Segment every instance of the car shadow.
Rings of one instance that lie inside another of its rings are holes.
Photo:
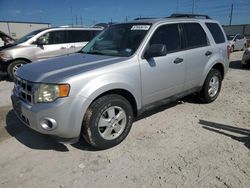
[[[51,137],[50,136],[41,134],[29,128],[20,121],[13,110],[11,110],[7,113],[6,118],[6,126],[5,128],[8,133],[18,141],[24,145],[32,149],[41,150],[53,150],[62,152],[66,152],[69,151],[66,145],[62,143],[60,143]],[[98,151],[98,149],[93,148],[93,147],[86,142],[85,142],[83,138],[79,138],[81,139],[76,143],[70,145],[75,148],[80,150],[91,151]]]
[[[0,72],[0,81],[7,81],[11,82],[12,81],[7,74],[7,73]]]
[[[24,145],[32,149],[43,150],[53,150],[62,152],[66,152],[69,151],[67,147],[63,144],[56,141],[56,140],[49,136],[41,134],[29,128],[20,121],[13,110],[11,110],[7,113],[6,118],[6,126],[5,128],[8,133],[18,141]],[[190,103],[201,104],[200,100],[195,96],[194,95],[190,95],[179,100],[163,105],[157,107],[147,111],[135,119],[135,121],[138,121],[147,117],[149,117],[155,114],[163,111],[169,108],[185,103]],[[83,138],[79,138],[81,139],[76,143],[70,145],[77,149],[87,151],[100,151],[100,149],[97,149],[88,144]]]
[[[10,110],[7,115],[6,118],[6,125],[5,129],[11,136],[16,138],[19,142],[32,149],[43,150],[54,150],[56,151],[65,152],[69,151],[67,147],[63,144],[57,142],[50,137],[39,133],[34,131],[31,129],[27,127],[18,119],[13,110]]]
[[[241,61],[231,61],[229,65],[229,68],[234,69],[244,69],[241,64]]]
[[[244,143],[245,146],[249,149],[250,149],[250,130],[236,127],[231,126],[217,123],[203,120],[199,120],[199,124],[203,125],[202,127],[207,130],[230,137],[231,138],[240,142]],[[242,136],[236,136],[231,133],[233,133],[235,133],[240,135]],[[229,132],[231,132],[230,133],[226,133]]]
[[[134,121],[138,121],[142,119],[146,118],[158,113],[166,110],[175,106],[180,105],[186,103],[199,104],[203,104],[203,103],[196,94],[192,94],[185,97],[169,103],[160,105],[148,110],[144,112],[140,115],[137,117],[136,117]]]

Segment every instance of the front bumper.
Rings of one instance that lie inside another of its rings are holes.
[[[72,140],[76,141],[80,135],[83,117],[86,110],[91,101],[81,96],[61,98],[52,103],[45,103],[29,104],[20,99],[17,95],[13,92],[11,96],[12,103],[14,111],[20,120],[26,125],[32,129],[43,134],[50,135],[56,138],[63,142],[68,142],[68,140]],[[46,130],[41,126],[41,122],[47,118],[52,119],[56,121],[57,125],[53,130]]]

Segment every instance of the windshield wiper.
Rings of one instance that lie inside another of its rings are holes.
[[[105,55],[102,53],[97,51],[94,51],[90,52],[84,52],[88,54],[101,55]]]

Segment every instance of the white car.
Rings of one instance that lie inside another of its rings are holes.
[[[246,49],[243,55],[241,63],[244,68],[246,68],[248,66],[249,68],[250,64],[250,47]]]
[[[48,28],[36,30],[26,35],[18,40],[14,43],[0,48],[0,71],[8,73],[11,78],[14,78],[15,71],[20,67],[28,63],[39,60],[44,59],[65,55],[78,52],[82,48],[96,35],[103,30],[103,27],[86,27],[82,28],[78,27],[56,27],[54,28]]]
[[[246,37],[240,34],[235,34],[237,35],[227,35],[227,38],[230,44],[231,50],[232,52],[238,50],[244,50],[247,46],[247,42]]]

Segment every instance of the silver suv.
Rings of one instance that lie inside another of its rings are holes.
[[[46,59],[52,57],[74,53],[78,51],[83,47],[95,36],[103,29],[102,27],[86,28],[70,28],[60,27],[58,28],[52,28],[42,29],[36,30],[26,35],[14,43],[1,48],[0,49],[0,71],[7,72],[13,78],[15,72],[19,67],[23,65],[39,59]]]
[[[196,92],[206,104],[213,101],[218,97],[221,87],[221,83],[229,67],[228,54],[230,50],[227,45],[226,35],[218,22],[208,18],[200,19],[173,16],[165,19],[143,19],[121,24],[112,25],[98,35],[83,48],[79,53],[26,65],[17,70],[15,84],[12,95],[13,107],[18,117],[29,127],[41,133],[53,136],[60,140],[74,142],[82,135],[88,143],[97,148],[103,149],[112,147],[120,143],[129,133],[134,117],[139,115],[144,111],[156,106],[161,105]]]

